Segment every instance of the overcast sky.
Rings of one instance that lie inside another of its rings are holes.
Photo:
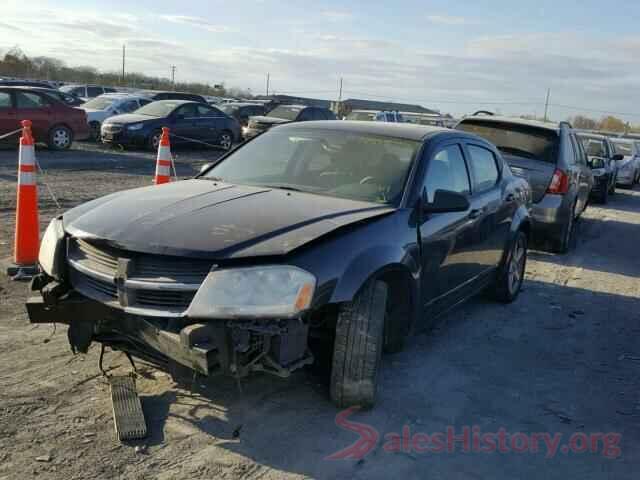
[[[18,44],[28,56],[46,55],[59,58],[71,65],[90,65],[102,70],[120,70],[122,43],[127,45],[127,70],[168,77],[171,64],[176,66],[177,80],[219,83],[264,94],[266,73],[270,71],[272,91],[333,99],[337,97],[339,77],[345,78],[343,96],[413,102],[457,115],[481,108],[510,113],[543,114],[546,89],[551,88],[551,117],[559,120],[580,112],[599,118],[599,111],[629,113],[620,117],[640,124],[640,1],[544,0],[529,2],[498,0],[397,0],[393,2],[314,0],[189,0],[180,2],[165,0],[111,0],[105,3],[92,0],[21,1],[2,0],[0,23],[0,52]],[[595,110],[584,112],[559,105]]]

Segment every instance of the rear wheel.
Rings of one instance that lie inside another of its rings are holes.
[[[604,189],[601,193],[600,195],[600,199],[599,199],[601,204],[607,204],[608,202],[608,196],[609,194],[608,189]]]
[[[499,272],[494,286],[493,293],[494,297],[499,301],[505,303],[510,303],[514,301],[520,293],[524,278],[526,266],[528,242],[527,237],[523,231],[518,231],[511,245],[504,264]]]
[[[571,247],[574,237],[576,220],[575,215],[575,203],[573,207],[572,207],[568,222],[565,225],[561,236],[556,245],[554,249],[556,253],[564,254],[568,253]]]
[[[225,130],[221,133],[219,141],[220,148],[221,146],[224,151],[230,150],[233,144],[233,136],[231,132]]]
[[[91,122],[89,125],[90,128],[90,132],[91,140],[95,141],[99,141],[101,137],[101,133],[100,129],[101,127],[99,122]]]
[[[369,281],[351,302],[343,305],[339,310],[336,328],[330,385],[330,396],[335,405],[341,408],[351,406],[371,407],[375,403],[383,346],[385,314],[388,291],[387,285],[380,281]]]
[[[69,149],[73,141],[73,132],[69,128],[59,125],[54,127],[50,130],[47,144],[49,148],[53,150],[64,150]]]

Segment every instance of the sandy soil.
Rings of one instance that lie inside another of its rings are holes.
[[[115,439],[108,387],[97,368],[98,347],[94,345],[87,356],[72,356],[63,326],[29,325],[23,305],[28,284],[10,281],[0,273],[0,480],[31,478],[55,479],[316,478],[582,478],[635,478],[640,468],[640,263],[638,259],[640,228],[640,192],[620,190],[605,208],[590,206],[580,224],[577,248],[566,257],[531,251],[524,291],[516,303],[505,307],[480,298],[461,306],[442,319],[431,333],[412,338],[405,352],[384,358],[381,398],[374,411],[354,413],[349,419],[372,426],[381,437],[370,453],[360,460],[326,460],[327,456],[353,443],[359,436],[335,425],[337,410],[330,404],[323,378],[304,370],[285,380],[257,375],[244,382],[240,391],[235,382],[222,378],[179,387],[165,374],[144,366],[138,385],[150,433],[146,441],[122,445]],[[602,452],[560,452],[548,459],[544,447],[537,453],[466,453],[459,444],[453,453],[387,452],[383,435],[404,429],[429,434],[476,425],[484,432],[546,432],[563,434],[563,444],[573,433],[620,433],[620,455],[608,459]],[[117,153],[94,145],[82,144],[67,153],[38,152],[46,181],[59,200],[62,210],[110,192],[150,184],[154,168],[154,155],[141,152]],[[15,207],[16,153],[0,150],[0,258],[11,255]],[[178,174],[183,177],[194,174],[201,165],[219,155],[213,150],[178,150]],[[59,210],[41,185],[41,219],[43,227]],[[125,373],[129,367],[121,354],[107,354],[107,364]]]

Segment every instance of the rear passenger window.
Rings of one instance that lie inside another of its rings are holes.
[[[103,94],[103,90],[102,87],[87,87],[87,91],[88,97],[90,97],[92,98],[100,95]]]
[[[470,187],[468,171],[461,149],[459,145],[450,145],[439,151],[433,158],[430,163],[425,180],[424,187],[426,190],[428,202],[433,202],[436,190],[446,190],[466,194],[470,193]]]
[[[44,97],[34,93],[16,92],[16,104],[17,108],[22,109],[32,109],[43,108],[51,104]]]
[[[4,92],[0,92],[0,108],[11,108],[11,98],[9,93]]]
[[[468,145],[468,149],[471,157],[471,165],[474,175],[474,192],[482,192],[490,189],[497,183],[499,176],[495,155],[489,149],[474,145]]]

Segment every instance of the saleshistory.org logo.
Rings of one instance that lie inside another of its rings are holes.
[[[417,432],[412,433],[409,425],[403,425],[401,433],[389,432],[383,436],[371,425],[352,421],[348,419],[359,407],[352,407],[339,413],[335,420],[336,426],[357,434],[361,437],[349,446],[325,458],[329,460],[351,459],[359,461],[380,445],[385,453],[394,453],[399,452],[425,454],[454,453],[458,451],[465,453],[528,453],[535,454],[544,453],[547,458],[554,458],[557,454],[582,453],[600,454],[606,458],[615,459],[621,455],[620,441],[621,433],[589,433],[577,432],[570,435],[567,442],[562,442],[563,434],[546,432],[538,433],[509,432],[502,427],[496,432],[482,432],[479,426],[466,426],[459,428],[448,426],[444,431],[431,433]]]

